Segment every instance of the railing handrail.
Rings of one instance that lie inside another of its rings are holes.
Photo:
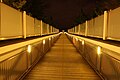
[[[53,36],[59,35],[60,33],[56,34],[53,35],[47,36],[40,38],[34,39],[27,41],[22,42],[14,44],[1,47],[0,48],[0,55],[1,55],[7,52],[20,48],[24,46],[26,46],[30,44],[32,44],[41,40],[52,37]]]
[[[118,53],[120,53],[120,47],[118,46],[113,45],[106,43],[105,43],[98,41],[93,40],[86,38],[74,35],[70,34],[68,35],[74,36],[74,37],[79,39],[79,38],[85,41],[87,41],[91,43],[95,44],[102,47],[115,52]],[[108,54],[113,55],[113,54],[108,53]],[[68,33],[67,32],[67,34],[68,34]]]
[[[105,52],[105,56],[106,55],[117,61],[120,61],[120,60],[117,56],[117,58],[110,55],[111,54],[106,54]],[[102,53],[104,53],[103,51]]]
[[[4,61],[12,59],[19,55],[26,50],[26,49],[18,53],[8,57],[4,59],[0,60],[0,63],[4,62]]]

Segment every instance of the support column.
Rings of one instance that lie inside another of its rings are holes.
[[[104,11],[104,19],[103,32],[103,40],[106,40],[107,36],[108,23],[108,12],[106,11]]]
[[[26,11],[23,11],[23,37],[26,38],[26,33],[27,35],[26,30],[26,26],[27,28],[26,23]]]

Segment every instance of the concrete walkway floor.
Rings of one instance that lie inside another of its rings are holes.
[[[38,62],[38,63],[25,78],[24,80],[101,80],[97,74],[92,69],[88,64],[77,51],[73,45],[71,43],[66,36],[67,35],[62,34],[58,40],[48,53],[44,56],[44,58],[40,59],[42,60]]]

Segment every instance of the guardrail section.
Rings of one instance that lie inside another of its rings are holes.
[[[60,32],[59,34],[55,34],[53,35],[40,38],[27,41],[19,43],[17,43],[15,44],[2,47],[0,47],[0,52],[1,50],[0,55],[0,80],[12,80],[21,79],[24,75],[25,73],[26,75],[27,71],[33,67],[40,59],[50,48],[58,38],[60,36]]]
[[[0,38],[6,38],[13,37],[11,38],[16,37],[22,37],[21,33],[22,35],[22,12],[20,12],[2,3],[0,3]]]
[[[28,37],[37,36],[47,35],[55,33],[58,33],[59,31],[59,29],[53,28],[54,27],[50,25],[46,23],[41,20],[39,20],[30,16],[31,15],[27,15],[25,11],[23,11],[21,12],[1,2],[0,3],[0,40],[12,39],[17,38],[24,38],[24,39]],[[50,28],[48,27],[50,26]]]
[[[116,46],[105,43],[93,40],[86,38],[85,38],[78,36],[73,35],[66,33],[71,42],[72,42],[77,49],[84,58],[92,67],[97,73],[103,77],[103,79],[108,80],[120,80],[120,47],[118,46]]]

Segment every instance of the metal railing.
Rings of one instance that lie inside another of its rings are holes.
[[[73,43],[76,48],[84,58],[92,67],[101,77],[102,79],[107,80],[120,80],[120,47],[111,45],[109,44],[104,43],[97,41],[92,40],[85,38],[84,38],[77,36],[66,33],[71,42]]]
[[[7,50],[3,52],[0,52],[0,80],[12,80],[21,79],[24,75],[25,74],[29,71],[29,69],[35,65],[40,59],[50,48],[58,38],[60,35],[61,34],[56,34],[54,35],[53,35],[41,38],[37,40],[38,39],[36,39],[29,41],[25,41],[26,44],[23,43],[22,42],[20,46],[16,47],[15,46],[20,43],[15,43],[17,44],[12,46],[13,47],[14,46],[14,48],[9,48],[12,47],[9,45],[3,48],[1,46],[0,50],[3,51],[2,49]],[[52,40],[49,39],[52,38]]]
[[[13,56],[6,59],[1,62],[0,63],[0,80],[14,80],[18,78],[18,76],[20,76],[28,67],[28,61],[27,63],[28,57],[27,53],[24,49],[22,52],[18,53],[18,54]]]
[[[104,40],[110,39],[111,40],[120,41],[120,34],[119,30],[120,30],[119,24],[120,26],[119,20],[120,22],[120,16],[119,11],[120,13],[120,7],[117,8],[109,11],[104,11],[104,14],[103,14],[91,19],[92,20],[86,20],[86,22],[80,24],[75,26],[75,27],[72,28],[68,30],[69,33],[74,34],[85,36],[98,38],[102,38]]]
[[[2,2],[1,0],[0,5],[0,24],[1,22],[0,27],[0,40],[13,39],[20,38],[24,38],[24,39],[28,37],[38,36],[42,36],[56,33],[59,33],[59,30],[55,28],[54,27],[49,25],[50,24],[45,23],[41,20],[35,19],[37,18],[32,17],[29,15],[27,15],[25,11],[23,11],[21,12],[5,4],[4,5],[4,1]]]
[[[120,57],[119,59],[120,54],[117,53],[113,51],[111,51],[107,49],[103,49],[102,51],[101,60],[101,64],[100,71],[106,78],[106,80],[120,80]],[[116,54],[116,57],[109,55],[108,53]],[[116,58],[117,57],[119,58]]]

